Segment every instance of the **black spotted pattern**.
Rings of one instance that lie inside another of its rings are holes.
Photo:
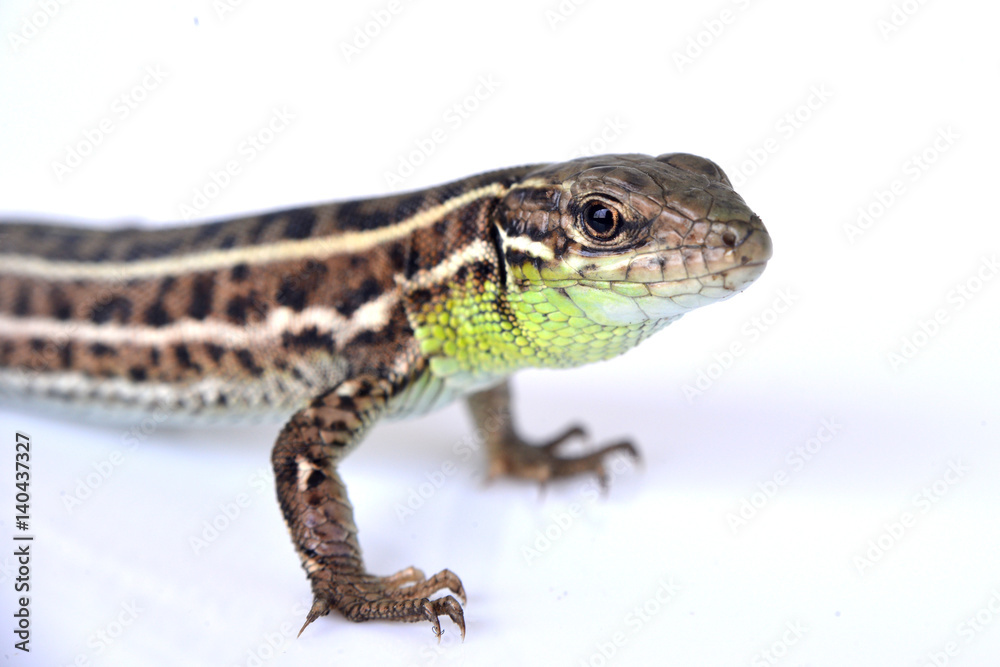
[[[282,306],[288,307],[297,312],[305,309],[308,293],[303,287],[302,282],[293,276],[286,276],[283,280],[281,285],[275,297],[275,301]]]
[[[315,225],[317,216],[314,208],[301,208],[290,211],[287,215],[289,217],[284,230],[284,235],[286,239],[303,239],[307,238],[311,235]]]
[[[366,303],[378,297],[381,293],[382,289],[378,282],[373,278],[370,277],[365,279],[357,289],[344,295],[343,299],[335,305],[338,312],[345,317],[351,317],[357,309]]]
[[[236,358],[240,363],[249,373],[255,377],[258,377],[263,374],[264,370],[256,362],[252,353],[246,349],[240,349],[235,351]]]
[[[191,298],[187,312],[188,316],[196,320],[204,320],[212,311],[212,306],[215,283],[214,276],[210,274],[205,274],[195,278],[191,288]]]

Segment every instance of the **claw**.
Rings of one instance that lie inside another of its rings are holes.
[[[540,446],[540,449],[547,452],[553,452],[568,440],[575,438],[587,438],[586,430],[581,425],[573,425],[560,435],[554,438],[548,442]]]
[[[581,459],[589,463],[593,463],[593,470],[597,476],[602,492],[607,493],[609,482],[609,478],[603,461],[609,456],[617,452],[621,452],[627,455],[634,461],[641,461],[641,458],[634,446],[629,441],[623,441],[603,448]]]
[[[443,632],[439,622],[438,615],[431,602],[427,600],[425,600],[422,605],[425,617],[429,620],[432,626],[432,630],[440,643]]]
[[[475,422],[485,432],[489,464],[488,479],[503,476],[534,480],[542,485],[542,493],[547,482],[556,478],[573,476],[586,473],[595,473],[602,487],[607,487],[609,476],[604,465],[604,459],[616,452],[622,452],[637,460],[638,453],[634,446],[627,442],[620,442],[580,456],[561,456],[556,452],[565,442],[573,438],[586,437],[586,432],[580,425],[574,425],[560,435],[545,443],[537,445],[528,444],[519,437],[510,416],[510,392],[508,383],[504,382],[491,388],[480,391],[469,396],[468,403]],[[497,414],[504,416],[498,423]]]
[[[463,640],[465,635],[464,613],[462,607],[467,598],[461,580],[451,571],[445,568],[428,579],[418,568],[408,567],[394,574],[383,577],[372,576],[363,572],[345,576],[339,581],[327,582],[318,590],[314,590],[314,602],[300,631],[299,637],[307,626],[319,617],[327,614],[333,609],[337,609],[353,622],[380,619],[414,622],[424,619],[429,621],[436,636],[440,637],[443,631],[438,617],[445,613],[461,629]],[[448,589],[461,600],[461,604],[451,594],[434,600],[428,598],[444,589]]]
[[[543,496],[548,483],[553,479],[570,477],[587,473],[594,473],[603,491],[607,489],[610,479],[605,462],[611,456],[618,453],[628,456],[634,460],[639,460],[639,454],[633,445],[625,440],[579,456],[567,456],[556,454],[555,450],[569,438],[584,436],[584,430],[579,427],[573,427],[550,442],[540,445],[531,445],[517,439],[506,441],[503,447],[491,461],[490,474],[491,479],[500,475],[506,475],[536,480],[539,484],[539,494]]]
[[[449,617],[460,629],[462,641],[464,641],[466,632],[466,628],[464,618],[464,612],[462,608],[450,595],[446,597],[434,601],[436,606],[439,605],[446,607],[445,612]]]
[[[439,643],[444,631],[440,625],[439,616],[445,614],[459,627],[463,642],[465,637],[465,629],[464,613],[462,608],[456,600],[451,596],[447,596],[433,600],[424,600],[422,607],[424,612],[424,616],[431,622],[433,632],[437,636]]]
[[[297,638],[301,636],[302,632],[314,621],[321,616],[328,614],[330,610],[330,606],[328,602],[318,597],[316,597],[303,625],[300,629],[297,635]]]

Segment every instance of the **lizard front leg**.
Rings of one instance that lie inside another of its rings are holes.
[[[622,452],[638,460],[637,450],[630,442],[624,441],[607,446],[581,456],[564,456],[557,453],[558,448],[569,439],[586,435],[580,426],[573,426],[549,442],[537,445],[526,442],[516,433],[510,411],[510,392],[508,382],[504,381],[499,385],[470,395],[466,400],[478,429],[484,434],[489,462],[489,477],[507,476],[537,480],[543,483],[551,479],[574,476],[585,473],[594,473],[604,487],[607,477],[603,461],[616,452]]]
[[[439,615],[447,615],[458,625],[464,639],[465,629],[463,611],[459,602],[451,595],[431,600],[430,596],[443,589],[451,590],[464,604],[465,593],[459,577],[446,569],[427,579],[420,570],[410,567],[388,577],[368,574],[363,564],[351,503],[337,469],[338,462],[383,412],[392,393],[392,385],[384,380],[366,376],[345,381],[294,415],[282,430],[272,453],[279,502],[294,543],[312,586],[314,602],[301,631],[317,618],[336,609],[353,622],[380,619],[414,622],[424,620],[430,621],[436,635],[441,635]]]

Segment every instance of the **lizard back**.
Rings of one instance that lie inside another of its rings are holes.
[[[425,190],[384,197],[302,207],[183,227],[98,229],[39,223],[8,223],[0,226],[0,395],[5,404],[28,402],[103,418],[162,411],[190,420],[283,419],[298,409],[309,397],[361,370],[383,371],[398,360],[398,347],[410,333],[399,282],[444,260],[443,253],[458,250],[470,237],[483,237],[486,216],[500,194],[531,167],[522,167],[483,174]]]

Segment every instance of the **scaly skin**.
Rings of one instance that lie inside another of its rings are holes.
[[[541,481],[590,472],[603,478],[605,457],[615,452],[637,455],[631,443],[618,443],[575,458],[558,454],[560,443],[583,432],[575,427],[541,447],[521,440],[510,417],[506,377],[521,368],[574,366],[619,355],[690,310],[737,294],[759,276],[772,252],[768,234],[716,165],[695,155],[612,155],[497,171],[416,193],[314,206],[177,229],[100,231],[61,226],[7,224],[0,231],[0,400],[9,405],[26,401],[97,416],[152,412],[180,420],[276,415],[286,421],[271,454],[280,506],[315,596],[305,625],[335,609],[351,620],[428,621],[440,636],[439,614],[450,617],[464,634],[464,587],[449,569],[427,578],[412,566],[390,576],[374,576],[364,565],[351,505],[337,466],[380,418],[418,414],[465,395],[477,423],[486,434],[491,473]]]
[[[524,175],[528,187],[513,186],[494,212],[506,269],[505,284],[500,272],[486,262],[437,288],[430,299],[423,293],[411,304],[410,317],[422,353],[430,360],[431,373],[444,379],[460,375],[480,381],[527,367],[569,367],[617,356],[693,308],[733,296],[760,275],[771,252],[770,240],[760,220],[732,189],[724,174],[712,163],[686,154],[651,159],[644,156],[606,156],[539,168]],[[615,205],[620,215],[621,233],[603,242],[588,237],[578,218],[589,201]]]

